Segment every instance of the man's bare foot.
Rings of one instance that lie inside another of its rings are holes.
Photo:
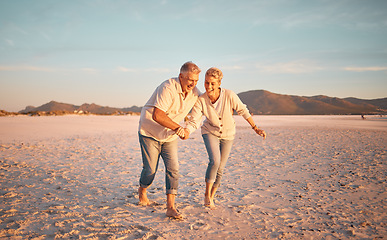
[[[211,202],[211,200],[209,196],[205,196],[204,200],[204,204],[205,206],[209,206]]]
[[[182,215],[177,209],[173,208],[167,208],[166,216],[171,218],[178,219],[182,219],[183,217]]]
[[[138,190],[139,198],[139,205],[144,206],[149,206],[151,204],[148,198],[147,199],[146,189],[141,187],[141,185]]]
[[[215,205],[213,199],[208,196],[205,196],[204,202],[204,206],[212,208],[215,208]]]

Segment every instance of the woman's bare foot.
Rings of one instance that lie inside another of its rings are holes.
[[[182,215],[177,209],[173,208],[167,208],[166,216],[171,218],[178,219],[182,219],[183,217]]]
[[[138,190],[139,198],[139,205],[144,206],[149,206],[151,204],[148,198],[147,199],[147,195],[146,188],[142,188],[141,185]]]

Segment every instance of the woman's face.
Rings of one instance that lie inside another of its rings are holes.
[[[220,87],[221,81],[216,78],[209,76],[206,75],[205,78],[205,87],[207,94],[211,94],[210,95],[214,93],[214,91],[218,90]]]

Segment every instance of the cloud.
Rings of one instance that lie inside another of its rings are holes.
[[[56,71],[56,69],[43,67],[29,66],[0,66],[0,71],[30,71],[47,72],[51,72]]]
[[[255,1],[258,4],[248,4],[249,9],[244,10],[245,16],[251,18],[252,26],[273,25],[280,26],[287,30],[291,30],[297,28],[301,29],[305,27],[310,28],[315,28],[336,27],[354,30],[368,31],[372,30],[377,31],[381,28],[385,29],[387,20],[387,16],[385,10],[387,5],[386,1],[372,1],[372,4],[361,0],[343,1],[326,0],[324,1],[309,1],[305,3],[302,1],[266,1],[271,3],[266,3]]]
[[[118,69],[117,70],[121,72],[138,72],[136,69],[128,68],[120,66],[116,68]]]
[[[142,69],[128,68],[120,66],[116,68],[118,69],[117,70],[121,72],[130,72],[134,73],[149,72],[171,72],[171,70],[167,68],[152,68]]]
[[[40,31],[41,36],[47,40],[50,41],[52,40],[51,36],[46,33],[42,31]]]
[[[81,70],[87,73],[91,74],[95,74],[99,71],[97,69],[91,68],[82,68]]]
[[[8,65],[10,66],[4,66],[0,65],[0,71],[11,71],[9,72],[24,71],[43,72],[56,72],[60,71],[69,72],[78,72],[80,71],[85,72],[91,74],[95,74],[99,72],[99,69],[91,68],[82,68],[74,69],[56,68],[44,67],[25,65],[14,66]]]
[[[344,70],[348,71],[359,72],[376,71],[386,71],[387,69],[387,67],[374,66],[372,67],[345,67]]]
[[[13,47],[14,45],[15,47],[15,44],[13,40],[9,39],[4,39],[4,40],[8,45]]]
[[[243,67],[238,65],[235,65],[231,66],[224,66],[223,65],[222,70],[242,70],[243,68]]]
[[[307,60],[296,60],[294,61],[282,63],[268,64],[257,63],[255,67],[261,72],[266,73],[274,73],[272,74],[287,73],[294,74],[309,73],[319,71],[323,69],[321,66],[317,66],[317,65]]]

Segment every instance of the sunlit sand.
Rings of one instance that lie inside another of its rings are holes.
[[[216,208],[203,207],[205,185],[204,175],[207,164],[207,154],[199,131],[194,132],[188,140],[179,142],[180,178],[179,193],[176,200],[177,206],[184,216],[184,220],[172,220],[166,216],[164,168],[161,160],[154,184],[147,190],[151,206],[139,206],[138,201],[138,181],[141,170],[141,158],[137,134],[139,116],[81,116],[70,115],[57,117],[33,117],[21,116],[0,118],[0,238],[41,239],[65,238],[134,239],[356,239],[381,239],[387,236],[386,177],[387,120],[378,116],[369,116],[363,121],[360,116],[254,116],[254,121],[269,134],[266,141],[257,136],[242,118],[236,116],[237,134],[221,185],[215,197]]]

